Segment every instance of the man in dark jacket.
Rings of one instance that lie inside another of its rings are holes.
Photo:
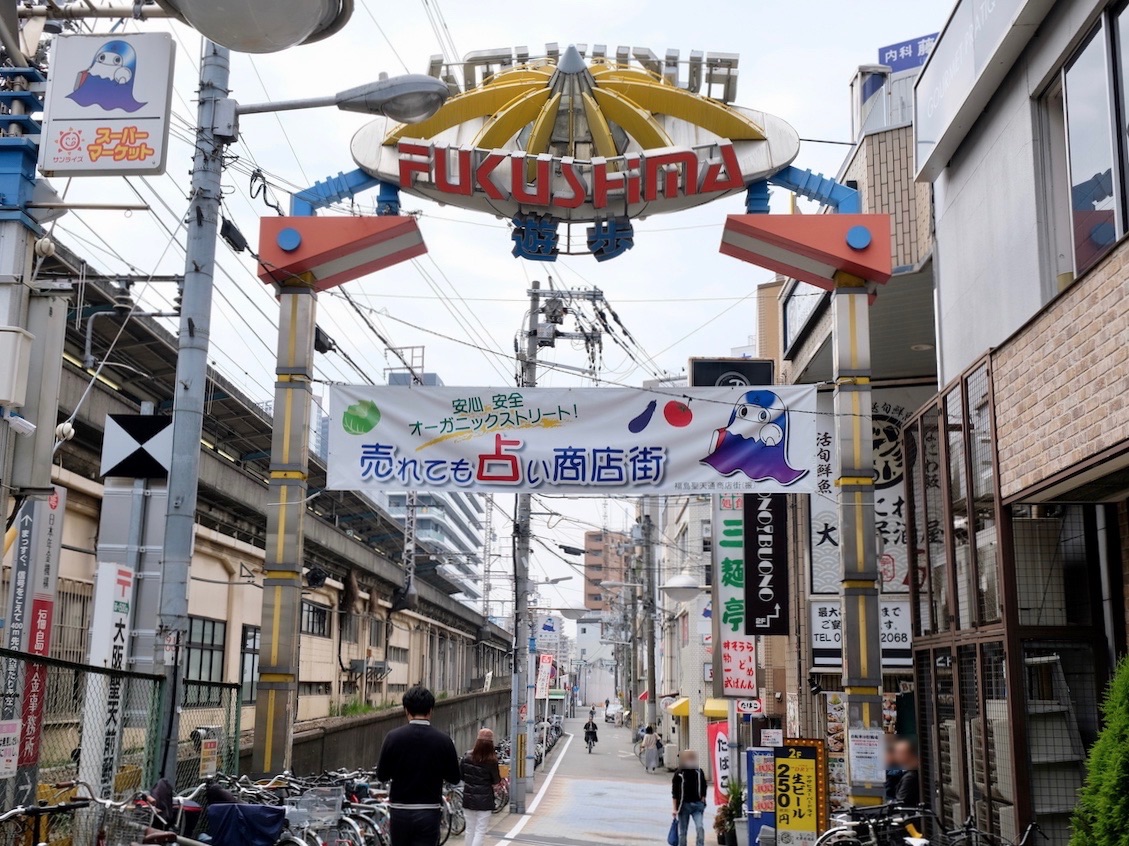
[[[377,780],[391,783],[389,801],[391,846],[437,846],[440,834],[443,782],[457,783],[462,779],[457,752],[450,737],[430,725],[430,718],[435,702],[435,696],[423,686],[416,686],[405,692],[402,701],[409,724],[389,732],[383,743],[377,768]]]
[[[678,822],[679,846],[687,846],[689,825],[691,820],[695,822],[697,846],[704,846],[705,834],[703,815],[706,807],[707,793],[707,784],[704,772],[699,766],[697,753],[691,750],[683,750],[678,757],[679,765],[673,777],[672,784],[673,813]]]

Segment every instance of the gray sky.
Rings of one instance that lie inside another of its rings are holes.
[[[849,81],[858,65],[877,62],[877,47],[939,31],[952,5],[951,0],[750,0],[698,5],[645,0],[611,10],[603,0],[573,0],[556,8],[406,0],[396,3],[357,0],[358,9],[346,31],[323,43],[266,56],[232,56],[232,94],[243,103],[324,95],[374,79],[381,73],[426,72],[429,55],[441,52],[423,3],[441,8],[458,52],[526,44],[536,56],[546,42],[644,46],[661,55],[669,48],[740,53],[738,103],[781,116],[806,139],[850,141]],[[429,256],[349,284],[359,303],[389,313],[373,319],[396,345],[426,345],[426,366],[450,385],[512,385],[512,340],[523,319],[530,278],[570,287],[598,285],[659,368],[678,373],[691,356],[727,354],[756,331],[752,291],[772,275],[717,253],[725,214],[744,211],[740,196],[637,223],[635,249],[607,263],[577,256],[546,264],[514,260],[506,222],[404,196],[404,210],[419,209]],[[200,37],[176,25],[178,47],[174,129],[166,176],[137,179],[79,178],[68,185],[69,201],[136,202],[139,195],[153,206],[153,213],[84,212],[63,217],[55,234],[105,272],[182,273],[184,253],[175,245],[162,255],[185,209],[191,151],[188,126],[193,124]],[[366,117],[323,111],[244,116],[241,142],[231,149],[241,161],[226,172],[226,207],[254,246],[258,240],[258,216],[274,213],[249,195],[245,163],[300,187],[353,167],[348,142]],[[252,259],[235,258],[221,245],[213,331],[213,359],[217,367],[258,400],[271,396],[277,306],[271,291],[256,279]],[[342,301],[322,296],[318,321],[378,383],[387,364],[383,348]],[[570,518],[538,529],[548,541],[581,545],[583,522],[604,523],[604,500],[554,501]],[[848,148],[805,142],[795,164],[834,176]],[[605,344],[605,378],[636,385],[646,378],[615,345]],[[320,377],[329,381],[360,381],[340,356],[319,356]],[[581,604],[580,577],[544,592],[546,600],[564,605]],[[585,354],[562,342],[544,360],[582,366]],[[534,569],[556,576],[569,573],[568,566],[541,550]],[[608,526],[621,529],[627,520],[627,505],[613,500],[606,505]],[[169,286],[152,286],[142,300],[154,307],[167,306],[174,292]],[[542,385],[582,385],[580,378],[546,369]],[[495,352],[486,352],[409,327],[393,317]],[[371,214],[374,195],[362,197],[358,208]],[[508,525],[495,529],[508,551]],[[784,209],[788,199],[778,191],[773,206]],[[378,30],[373,14],[396,51]]]

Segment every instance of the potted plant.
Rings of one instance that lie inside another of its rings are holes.
[[[718,807],[714,819],[713,827],[720,846],[738,846],[737,829],[743,818],[743,790],[739,784],[733,781],[729,781],[726,788],[726,802]]]

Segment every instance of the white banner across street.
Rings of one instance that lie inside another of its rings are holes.
[[[394,489],[573,493],[683,493],[762,492],[813,493],[816,480],[816,414],[814,386],[640,389],[628,388],[480,388],[381,386],[336,386],[332,388],[327,488],[341,490]]]

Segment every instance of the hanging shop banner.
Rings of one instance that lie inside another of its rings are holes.
[[[175,48],[170,33],[122,33],[114,34],[55,36],[40,147],[39,170],[46,176],[90,176],[164,173],[168,136]]]
[[[21,726],[19,720],[0,721],[0,780],[9,779],[17,775],[19,746],[20,742]]]
[[[881,589],[883,593],[906,594],[909,590],[904,464],[901,442],[901,427],[911,414],[934,394],[931,386],[879,388],[873,390],[872,418],[875,491],[875,528]],[[811,588],[813,594],[839,594],[841,590],[841,566],[839,557],[838,508],[834,485],[834,468],[837,458],[834,424],[833,395],[824,392],[817,398],[817,457],[815,493],[811,498],[810,546],[811,552]]]
[[[879,633],[881,649],[881,662],[883,670],[912,667],[910,606],[907,600],[881,599],[879,606]],[[818,668],[839,668],[842,664],[841,622],[841,607],[839,601],[817,601],[811,601],[812,664]]]
[[[753,635],[789,635],[789,610],[787,498],[784,494],[759,493],[745,497],[745,519],[750,537],[745,549],[745,570],[746,633]]]
[[[539,658],[538,672],[536,678],[535,699],[547,699],[548,697],[552,671],[553,657],[551,654],[542,654]]]
[[[828,825],[826,770],[822,740],[789,739],[783,746],[774,749],[775,782],[775,814],[778,843],[814,844],[818,836]]]
[[[760,692],[757,682],[757,636],[748,634],[745,587],[747,566],[746,555],[747,509],[746,500],[755,498],[728,494],[714,497],[712,522],[714,567],[712,613],[714,653],[714,696],[742,699],[756,698]]]
[[[405,488],[432,491],[529,492],[578,494],[756,492],[812,493],[815,481],[815,387],[625,388],[460,388],[413,386],[336,386],[332,389],[327,488],[342,490]]]
[[[728,734],[728,727],[726,721],[709,722],[707,729],[710,748],[710,754],[715,803],[719,807],[726,803],[730,774],[730,766]]]

